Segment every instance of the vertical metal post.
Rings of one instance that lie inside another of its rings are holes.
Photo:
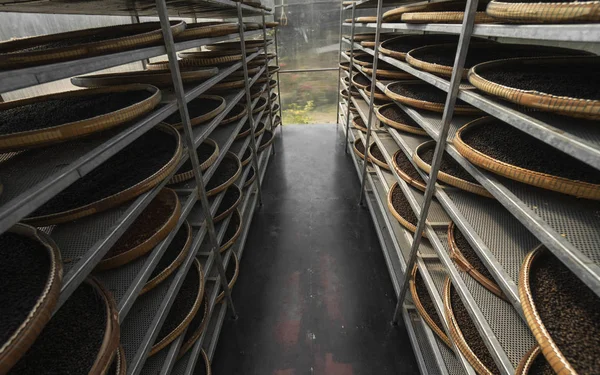
[[[337,94],[337,99],[336,104],[337,102],[336,123],[336,132],[339,126],[340,112],[340,100],[341,78],[341,67],[340,67],[342,60],[341,53],[342,55],[342,49],[343,43],[342,39],[343,33],[343,21],[344,5],[342,4],[340,8],[340,20],[339,37],[340,43],[339,43],[338,66],[338,71]]]
[[[265,53],[265,74],[267,78],[267,103],[269,123],[269,129],[273,132],[273,122],[272,109],[271,92],[270,85],[269,64],[267,42],[266,26],[265,17],[265,10],[263,9],[261,13],[262,16],[264,49]]]
[[[409,259],[394,314],[392,323],[397,324],[402,309],[402,305],[409,285],[410,273],[416,262],[418,249],[422,238],[422,233],[425,227],[427,217],[435,188],[437,177],[443,154],[445,150],[450,124],[453,116],[454,108],[456,102],[465,62],[473,29],[475,16],[478,4],[478,0],[467,0],[466,8],[457,50],[448,93],[445,104],[442,121],[443,125],[436,146],[433,159],[431,165],[431,170],[424,197],[423,203],[421,207],[419,220],[414,236]]]
[[[280,81],[280,75],[279,71],[275,74],[277,74],[277,81],[278,101],[279,105],[280,127],[280,131],[282,134],[283,130],[283,125],[282,106],[281,102]],[[275,27],[275,55],[276,65],[280,68],[281,68],[279,64],[278,42],[278,27]]]
[[[371,77],[371,93],[369,103],[369,110],[365,145],[365,153],[367,152],[370,142],[371,131],[376,85],[376,74],[379,54],[378,56],[380,38],[383,8],[382,5],[382,0],[378,0],[377,15],[377,24],[375,36],[375,43],[373,59],[373,69]],[[366,176],[368,163],[368,159],[365,154],[365,159],[363,165],[359,205],[363,205],[363,202],[365,190]]]
[[[346,121],[345,145],[344,147],[345,153],[348,153],[349,126],[350,120],[350,108],[352,103],[351,100],[352,99],[351,90],[353,86],[352,79],[354,56],[353,48],[354,48],[355,22],[355,4],[352,4],[352,9],[351,40],[350,38],[351,45],[350,49],[351,51],[349,69],[350,84],[349,84],[347,92],[348,94],[347,106]]]
[[[251,134],[250,146],[252,151],[252,160],[255,171],[258,176],[260,173],[258,163],[257,151],[254,127],[254,120],[251,107],[252,102],[250,90],[250,80],[248,74],[247,59],[245,42],[243,18],[241,4],[241,2],[237,2],[237,8],[239,27],[242,62],[244,75],[246,96],[246,102],[249,108],[249,114],[248,119],[250,124]],[[259,206],[262,206],[262,196],[260,178],[256,178],[255,182],[257,185]],[[268,78],[267,79],[267,89],[269,85]],[[267,54],[266,49],[265,52],[265,57]],[[268,65],[268,56],[266,60]]]
[[[189,155],[192,165],[198,193],[206,220],[206,224],[213,252],[217,261],[217,267],[221,280],[221,285],[227,298],[228,303],[234,318],[238,318],[231,297],[231,293],[228,285],[224,268],[215,231],[209,204],[207,197],[202,173],[200,167],[196,150],[194,144],[193,135],[181,76],[166,6],[165,0],[156,0],[156,3],[162,30],[175,92],[182,121],[184,130],[184,137]]]

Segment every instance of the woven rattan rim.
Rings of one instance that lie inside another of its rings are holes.
[[[400,80],[411,79],[414,77],[409,73],[398,71],[382,69],[377,69],[376,73],[376,77],[378,78],[395,79]],[[367,66],[363,66],[361,70],[367,74],[372,75],[373,71],[372,67]]]
[[[599,61],[598,57],[573,57],[560,57],[520,58],[500,60],[483,63],[474,66],[468,73],[469,82],[477,88],[488,94],[502,98],[511,102],[517,104],[543,111],[558,113],[573,117],[587,118],[593,120],[600,120],[600,100],[594,100],[557,96],[533,90],[523,90],[502,85],[495,83],[484,78],[479,74],[483,71],[492,69],[497,66],[514,66],[536,64],[534,65],[551,64],[554,62],[563,62],[567,61],[574,64],[588,63],[592,69],[596,69]]]
[[[151,279],[146,282],[140,293],[142,295],[148,292],[153,289],[157,286],[172,274],[183,262],[189,251],[193,239],[191,227],[187,221],[182,224],[185,229],[186,233],[186,241],[180,251],[180,252],[174,261],[157,275]]]
[[[439,170],[438,175],[439,180],[462,190],[482,196],[490,198],[495,198],[482,186],[451,175]],[[413,159],[419,168],[420,168],[429,174],[431,170],[431,166],[420,157],[420,153],[430,148],[435,148],[436,142],[432,140],[421,144],[414,150]]]
[[[519,284],[518,286],[519,296],[525,317],[529,327],[538,343],[545,358],[550,365],[557,374],[574,375],[578,374],[570,364],[567,359],[556,344],[545,327],[534,303],[530,282],[530,272],[535,259],[548,250],[541,245],[530,252],[523,261],[519,275]]]
[[[545,3],[510,3],[499,1],[491,1],[488,5],[486,11],[488,15],[503,21],[526,23],[561,23],[600,22],[600,1],[565,2]]]
[[[483,375],[494,375],[481,361],[470,348],[463,335],[460,327],[457,322],[452,309],[451,300],[451,293],[452,283],[449,277],[447,277],[444,284],[443,291],[444,308],[447,322],[448,322],[450,338],[454,342],[456,346],[478,374]]]
[[[200,164],[200,168],[202,172],[206,171],[217,159],[220,151],[218,145],[215,141],[210,138],[208,138],[203,141],[203,143],[211,144],[214,148],[214,151],[208,159]],[[184,172],[175,174],[169,181],[167,185],[172,185],[187,181],[194,178],[194,173],[193,168]]]
[[[372,58],[371,61],[372,62],[366,62],[358,60],[357,61],[357,57],[367,56],[369,57],[373,57],[369,54],[365,53],[356,53],[354,56],[353,60],[354,64],[360,65],[362,67],[368,67],[373,66]]]
[[[233,211],[232,216],[233,219],[233,216],[237,216],[239,220],[239,224],[235,233],[232,238],[225,243],[226,244],[221,245],[219,249],[221,253],[225,252],[227,250],[232,246],[233,246],[240,236],[242,231],[243,225],[243,219],[238,209],[237,208]],[[232,225],[231,220],[228,224],[228,225]]]
[[[392,85],[397,84],[397,82],[393,82],[386,85],[385,92],[386,95],[394,100],[412,107],[418,108],[440,113],[443,113],[445,103],[435,103],[403,96],[395,93],[389,88]],[[461,114],[470,115],[477,114],[481,114],[480,110],[469,105],[455,104],[454,114]],[[429,85],[425,82],[402,82],[403,85]]]
[[[201,302],[200,309],[203,305],[205,307],[201,312],[200,310],[195,314],[202,314],[202,320],[200,324],[189,339],[182,344],[179,352],[177,356],[177,361],[182,357],[193,347],[196,342],[200,337],[204,331],[208,322],[207,323],[208,311],[208,303],[209,305],[208,297]]]
[[[384,116],[382,113],[385,109],[391,106],[398,106],[394,103],[390,103],[379,107],[375,108],[375,113],[377,118],[384,124],[396,129],[406,132],[419,135],[427,135],[427,132],[421,128],[419,128],[394,121]]]
[[[146,114],[158,105],[161,99],[161,93],[158,88],[150,85],[135,84],[116,87],[107,87],[84,90],[76,90],[0,103],[0,111],[6,110],[29,104],[42,102],[53,99],[80,97],[97,94],[145,90],[151,92],[151,96],[139,102],[112,112],[97,116],[46,128],[0,135],[0,153],[22,150],[28,148],[45,146],[68,140],[80,138],[124,124]]]
[[[383,162],[373,156],[371,150],[375,147],[377,147],[377,144],[375,142],[371,144],[368,149],[368,156],[370,161],[387,170],[391,170],[387,162],[383,161]]]
[[[388,48],[388,46],[396,42],[398,39],[403,37],[404,36],[400,36],[398,37],[389,39],[381,43],[379,49],[382,54],[389,56],[401,61],[405,61],[406,53],[396,51]]]
[[[24,236],[41,243],[46,250],[49,257],[49,269],[47,281],[39,297],[24,321],[20,325],[8,338],[6,342],[1,343],[0,350],[0,373],[7,373],[10,368],[16,364],[32,345],[52,316],[55,307],[59,297],[62,284],[62,264],[60,252],[57,245],[50,236],[29,225],[17,223],[6,232],[13,233]]]
[[[264,97],[261,96],[252,112],[254,114],[258,113],[265,109],[268,104],[268,99]]]
[[[540,347],[536,345],[530,350],[525,354],[519,363],[517,368],[514,375],[528,375],[530,371],[531,367],[538,356],[542,353]],[[537,374],[530,374],[533,375],[539,375]]]
[[[239,187],[237,185],[233,184],[227,189],[233,189],[238,191],[239,195],[237,200],[229,207],[223,212],[213,218],[213,223],[217,223],[221,221],[227,217],[238,207],[241,202],[243,198],[243,193]]]
[[[183,60],[184,66],[211,66],[228,63],[240,61],[242,60],[242,54],[231,55],[216,57],[203,57],[193,52],[187,52],[185,53],[180,53],[179,55]]]
[[[343,62],[338,64],[339,68],[340,68],[346,71],[350,71],[349,70],[350,63],[348,62]]]
[[[463,134],[471,129],[481,126],[490,126],[490,122],[499,121],[489,116],[477,119],[468,123],[459,129],[456,133],[453,143],[459,153],[473,164],[499,175],[510,179],[541,188],[581,198],[596,200],[600,200],[600,185],[568,179],[563,177],[555,176],[526,169],[497,160],[473,148],[465,143],[462,138]]]
[[[269,82],[269,88],[272,89],[276,88],[277,86],[278,81],[274,79],[271,79]]]
[[[422,317],[425,322],[438,337],[451,349],[452,349],[451,343],[448,337],[441,326],[440,328],[431,317],[428,311],[426,311],[423,305],[417,292],[416,283],[416,279],[418,268],[416,263],[411,273],[409,284],[410,292],[414,303],[418,313]]]
[[[71,79],[71,83],[76,86],[89,88],[94,87],[115,86],[119,86],[127,84],[147,84],[159,87],[168,87],[173,86],[173,81],[172,76],[169,70],[159,71],[161,70],[142,70],[144,71],[124,72],[92,75],[75,77]],[[203,81],[218,74],[219,69],[215,67],[209,67],[193,70],[180,70],[182,83],[190,83]]]
[[[209,112],[193,118],[190,118],[190,123],[192,127],[200,125],[205,123],[209,121],[218,115],[225,110],[226,106],[226,102],[224,98],[220,96],[214,95],[201,95],[196,98],[188,103],[188,107],[194,105],[194,101],[198,100],[199,101],[204,99],[207,100],[213,100],[219,102],[219,105],[213,110]],[[183,122],[179,122],[174,124],[168,124],[179,130],[183,128]]]
[[[268,74],[271,76],[276,73],[280,71],[280,66],[269,66],[268,69]]]
[[[261,121],[256,127],[255,130],[254,134],[255,138],[257,138],[266,131],[266,127],[264,122]]]
[[[240,128],[240,132],[236,135],[235,140],[238,140],[246,137],[250,134],[251,130],[248,126],[248,129],[243,131]]]
[[[239,120],[247,114],[248,109],[246,105],[242,103],[238,103],[236,104],[235,104],[234,108],[241,109],[238,113],[229,117],[227,117],[221,121],[219,125],[225,125]]]
[[[364,145],[363,141],[359,138],[357,137],[354,142],[353,145],[353,149],[356,155],[360,157],[360,159],[365,160],[365,155],[358,150],[357,145],[360,143]]]
[[[253,156],[251,152],[250,155],[245,159],[241,161],[241,165],[244,167],[245,166],[252,160],[252,156]]]
[[[401,189],[398,183],[399,182],[395,182],[390,189],[388,193],[387,200],[388,209],[400,224],[407,229],[412,233],[415,233],[417,229],[415,225],[411,223],[399,214],[394,207],[392,197],[395,189]],[[427,238],[426,232],[424,230],[421,237]],[[403,196],[405,194],[402,192]]]
[[[261,152],[267,149],[274,141],[274,136],[273,132],[269,130],[265,130],[265,136],[267,133],[271,134],[271,137],[267,142],[263,143],[258,147],[257,152]],[[264,140],[264,136],[263,134],[263,138]]]
[[[123,346],[121,345],[120,344],[114,355],[113,361],[117,361],[116,362],[116,369],[115,374],[118,375],[126,375],[127,369],[126,358]],[[113,362],[111,362],[111,367],[112,365]]]
[[[203,25],[203,23],[193,23],[187,24],[186,29],[175,37],[175,41],[182,41],[202,38],[205,37],[211,37],[222,36],[237,33],[239,32],[239,25],[236,23],[222,23],[220,22],[216,24],[211,24],[203,26],[195,26],[198,25]]]
[[[352,124],[353,128],[354,128],[361,131],[361,132],[365,133],[369,130],[367,128],[359,124],[357,120],[362,120],[362,117],[358,116],[354,116],[356,117],[352,118]]]
[[[207,192],[207,196],[210,197],[217,194],[226,189],[234,183],[239,177],[241,173],[242,169],[241,163],[239,159],[235,154],[231,152],[227,152],[224,158],[229,158],[234,160],[238,166],[238,168],[235,174],[222,184],[208,191]]]
[[[268,28],[274,28],[279,26],[281,24],[278,22],[265,22],[265,27]]]
[[[279,112],[280,108],[279,104],[275,103],[274,103],[272,107],[271,114],[275,115],[276,114]]]
[[[450,252],[450,257],[461,270],[467,273],[480,284],[488,290],[500,298],[506,300],[506,297],[495,281],[488,278],[475,269],[463,255],[455,240],[455,230],[458,230],[454,222],[451,222],[448,228],[448,241]]]
[[[168,176],[177,166],[182,154],[182,146],[180,134],[172,127],[165,125],[158,125],[157,128],[173,137],[177,140],[177,146],[171,159],[162,167],[152,175],[136,184],[108,197],[99,200],[80,207],[65,211],[41,216],[24,218],[22,221],[31,225],[41,227],[72,221],[87,216],[110,209],[130,200],[153,188]]]
[[[128,263],[146,254],[151,250],[168,235],[177,223],[181,214],[181,205],[177,194],[172,190],[167,188],[163,188],[154,199],[163,200],[168,206],[172,206],[172,210],[161,227],[154,233],[140,244],[112,257],[102,259],[95,268],[96,271],[106,270],[116,268]]]
[[[388,102],[392,102],[392,99],[388,97],[383,93],[376,89],[375,95],[375,99],[382,101]],[[364,90],[366,95],[370,98],[371,96],[371,86],[367,86]]]
[[[464,12],[460,11],[450,11],[448,12],[412,12],[403,14],[401,18],[402,22],[409,23],[463,23]],[[484,12],[477,11],[475,14],[474,24],[488,23],[495,23],[499,21]]]
[[[231,73],[228,77],[235,77],[237,78],[244,77],[244,73],[243,69],[241,70],[237,70]],[[248,74],[249,76],[253,76],[259,72],[261,68],[262,67],[254,67],[252,68],[248,67]]]
[[[356,73],[352,78],[352,84],[356,87],[360,89],[366,89],[367,86],[371,85],[371,81],[367,84],[361,84],[356,81],[356,77],[360,76],[364,77],[365,76],[360,73]]]
[[[412,54],[420,52],[422,50],[427,50],[433,48],[438,48],[447,46],[447,44],[440,44],[436,45],[429,45],[417,48],[410,51],[405,55],[405,59],[408,64],[418,69],[423,71],[432,73],[440,76],[447,77],[451,77],[453,69],[453,67],[440,64],[432,63],[417,59]],[[463,69],[462,79],[467,79],[468,69]]]
[[[464,1],[454,0],[455,1],[426,2],[422,2],[405,5],[401,6],[385,12],[383,15],[383,22],[396,22],[401,21],[401,16],[406,13],[411,12],[419,12],[426,11],[430,12],[444,10],[452,9],[455,5],[460,5],[464,6]]]
[[[233,276],[231,280],[229,281],[228,286],[230,290],[232,290],[236,282],[239,275],[239,260],[235,252],[233,250],[231,253],[231,257],[232,257],[235,263],[235,271]],[[222,290],[219,295],[217,297],[215,301],[215,305],[221,302],[224,298],[224,293]]]
[[[235,79],[237,80],[229,81],[221,81],[221,82],[214,85],[209,89],[209,92],[219,92],[228,91],[233,89],[244,88],[246,80],[242,79]]]
[[[250,169],[251,173],[252,171],[252,176],[247,180],[244,182],[243,187],[244,189],[250,186],[256,179],[256,172],[253,166],[251,166]]]
[[[377,17],[375,16],[363,16],[361,17],[357,17],[355,21],[355,22],[362,23],[373,23],[377,22]]]
[[[399,167],[396,161],[396,156],[399,152],[403,153],[402,149],[399,149],[394,155],[392,159],[392,163],[395,170],[400,177],[406,182],[412,186],[424,192],[426,190],[426,186],[423,182],[416,180],[412,178],[404,171]]]
[[[153,345],[148,355],[148,358],[166,347],[173,341],[182,334],[191,322],[195,315],[198,311],[204,295],[204,277],[201,265],[197,258],[193,260],[192,268],[187,272],[193,272],[194,269],[198,274],[199,278],[199,289],[195,300],[191,310],[190,310],[186,316],[177,327],[161,340]]]
[[[154,45],[163,41],[162,31],[159,22],[144,23],[123,25],[117,25],[98,28],[93,28],[13,40],[0,43],[0,53],[2,57],[0,61],[0,70],[14,69],[67,61],[115,53]],[[129,36],[58,48],[17,53],[2,53],[5,51],[17,48],[22,49],[56,41],[86,36],[117,29],[145,30],[154,27],[151,31]],[[171,21],[171,30],[173,35],[177,35],[185,29],[185,21]]]

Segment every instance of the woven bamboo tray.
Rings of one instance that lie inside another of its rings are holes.
[[[211,66],[241,61],[243,59],[241,54],[230,55],[226,55],[219,57],[210,57],[206,56],[203,52],[187,52],[185,53],[179,53],[179,56],[184,60],[179,63],[185,66]]]
[[[483,117],[466,124],[457,131],[453,143],[459,153],[468,160],[475,165],[497,174],[510,179],[541,188],[565,194],[587,199],[600,200],[600,185],[580,181],[572,180],[566,178],[533,171],[509,164],[493,158],[471,147],[463,141],[462,136],[470,130],[481,126],[490,127],[490,131],[494,131],[491,127],[494,122],[498,121],[491,117]]]
[[[181,58],[188,59],[194,59],[215,58],[231,56],[241,56],[241,50],[221,50],[217,51],[205,50],[200,51],[180,52],[179,55]],[[252,53],[257,52],[258,49],[251,49],[246,53],[248,54]]]
[[[134,185],[124,189],[117,193],[86,205],[65,211],[39,216],[32,216],[22,219],[22,221],[31,225],[40,227],[63,223],[71,221],[113,208],[134,198],[148,191],[154,187],[167,177],[176,167],[182,155],[182,144],[180,134],[173,128],[166,125],[158,125],[157,129],[163,131],[166,135],[174,137],[177,141],[177,146],[171,159],[162,167],[152,175]]]
[[[218,145],[215,141],[210,138],[206,138],[203,142],[211,145],[214,147],[214,151],[209,158],[200,164],[200,168],[202,172],[206,171],[217,159],[220,151]],[[182,172],[180,170],[169,180],[168,185],[172,185],[187,181],[194,178],[194,173],[193,168]]]
[[[490,371],[474,353],[466,341],[455,317],[454,314],[451,303],[451,288],[453,287],[449,277],[447,277],[444,284],[443,291],[444,308],[447,322],[448,322],[450,338],[455,344],[458,349],[471,365],[478,375],[494,375],[494,372]]]
[[[237,79],[229,81],[221,81],[221,82],[214,85],[207,91],[211,93],[217,92],[219,93],[226,92],[232,92],[234,88],[235,89],[245,88],[245,82],[246,82],[243,78],[241,79]]]
[[[214,22],[201,22],[199,23],[188,23],[184,31],[175,36],[176,42],[202,38],[211,37],[223,36],[240,32],[238,23]]]
[[[354,97],[360,97],[360,92],[358,92],[353,86],[351,89],[351,95]],[[346,88],[340,91],[340,94],[343,98],[348,99],[349,99]]]
[[[432,45],[451,43],[458,43],[458,36],[450,34],[406,34],[408,35],[403,35],[387,40],[380,45],[380,50],[383,54],[394,58],[401,61],[404,61],[407,53],[412,49]],[[397,42],[405,43],[409,42],[414,45],[413,48],[405,47],[410,49],[407,50],[399,51],[392,48]],[[472,37],[471,43],[478,42],[495,43],[494,41],[487,39]]]
[[[237,163],[238,167],[236,173],[227,180],[227,181],[220,185],[211,189],[211,190],[207,191],[207,196],[210,197],[215,195],[226,189],[234,183],[239,177],[241,173],[242,169],[241,163],[239,159],[235,154],[231,152],[227,152],[225,158],[233,159]],[[217,169],[216,174],[218,171],[218,167]]]
[[[272,108],[271,113],[274,115],[278,113],[280,109],[279,104],[275,103]]]
[[[258,146],[257,152],[261,152],[267,149],[274,141],[274,136],[273,132],[269,130],[265,130],[265,136],[264,134],[259,147]],[[271,135],[269,140],[263,143],[264,140],[267,135],[268,134],[270,134]]]
[[[144,90],[151,92],[151,96],[137,103],[109,113],[52,127],[0,135],[0,153],[17,151],[29,148],[40,147],[83,137],[122,125],[135,119],[149,112],[157,106],[161,99],[161,92],[155,86],[135,84],[116,87],[109,87],[70,91],[18,100],[0,103],[0,112],[23,106],[55,99],[72,98],[79,98],[98,94]]]
[[[280,66],[269,66],[268,68],[268,72],[269,76],[271,76],[276,73],[280,71]]]
[[[460,269],[468,274],[485,288],[500,298],[506,300],[506,297],[495,281],[485,276],[472,266],[470,262],[465,258],[455,240],[455,231],[458,230],[452,221],[448,229],[448,242],[450,250],[450,257],[458,267]]]
[[[378,89],[376,87],[375,95],[375,99],[384,102],[392,102],[392,99],[388,97]],[[371,96],[371,86],[367,86],[364,90],[366,94],[370,99]]]
[[[411,12],[432,12],[436,11],[459,10],[464,10],[466,5],[464,1],[458,0],[452,0],[454,1],[426,2],[422,2],[405,5],[395,8],[384,13],[382,18],[383,22],[400,22],[403,14]]]
[[[401,71],[390,70],[384,69],[379,69],[378,67],[376,74],[376,78],[387,79],[406,80],[414,78],[411,74]],[[367,74],[372,75],[373,71],[372,66],[363,66],[361,70]]]
[[[186,241],[180,251],[178,255],[172,263],[162,270],[155,276],[152,279],[148,280],[142,289],[139,294],[142,295],[148,292],[153,289],[170,276],[174,271],[178,269],[185,259],[190,249],[193,240],[191,227],[186,220],[182,225],[182,227],[178,230],[184,230],[186,234]]]
[[[425,82],[393,82],[385,86],[385,94],[392,99],[414,108],[418,108],[440,113],[442,114],[446,103],[438,103],[415,99],[397,94],[390,89],[390,86],[398,84],[403,85],[419,85],[423,86],[429,84]],[[455,104],[454,113],[457,114],[463,114],[468,115],[481,114],[480,110],[467,104]]]
[[[340,68],[346,71],[350,71],[349,70],[350,63],[348,62],[341,62],[343,63],[339,63],[339,68]]]
[[[166,347],[184,332],[198,311],[204,295],[204,277],[201,265],[198,259],[194,259],[191,269],[187,272],[196,272],[199,280],[199,288],[191,309],[177,327],[170,332],[158,342],[155,342],[148,354],[148,357],[152,356]],[[166,319],[170,319],[168,314]]]
[[[469,82],[484,92],[504,99],[516,104],[542,111],[553,112],[568,116],[600,121],[600,100],[593,100],[554,95],[533,90],[524,90],[501,85],[484,78],[486,72],[492,71],[498,66],[508,67],[515,71],[521,67],[525,68],[532,65],[541,66],[563,65],[567,63],[571,69],[577,69],[595,71],[600,63],[600,57],[546,57],[542,58],[524,58],[493,61],[476,65],[468,73]]]
[[[254,114],[258,113],[264,110],[268,104],[268,100],[264,97],[262,97],[261,96],[252,112]]]
[[[488,60],[499,60],[503,53],[509,53],[514,58],[532,56],[536,57],[549,56],[566,56],[589,55],[588,52],[572,49],[549,46],[539,46],[527,44],[510,44],[488,43],[471,43],[468,50],[473,54],[485,52],[489,52]],[[457,43],[448,43],[446,44],[430,45],[414,49],[407,53],[406,60],[409,64],[421,70],[429,72],[446,77],[451,77],[453,69],[453,65],[444,65],[440,63],[427,62],[421,58],[422,54],[433,53],[454,56],[457,48]],[[471,63],[463,69],[462,76],[465,80],[468,76],[469,69],[473,63]],[[506,61],[505,58],[499,61]]]
[[[17,223],[7,231],[33,240],[42,244],[47,254],[49,263],[47,279],[44,288],[26,318],[8,338],[5,342],[0,343],[0,373],[5,374],[10,368],[16,364],[32,345],[52,316],[55,307],[59,297],[62,283],[62,264],[60,252],[56,244],[50,236],[28,225]]]
[[[256,172],[253,166],[250,169],[251,177],[246,180],[243,185],[244,190],[246,188],[247,188],[252,185],[252,184],[256,179]]]
[[[535,370],[540,371],[549,371],[553,373],[553,371],[551,367],[543,356],[542,352],[540,347],[536,345],[531,350],[526,353],[519,363],[515,372],[515,375],[543,375],[538,372],[532,372],[532,367],[536,361],[544,361],[544,367],[548,367],[542,369],[538,368]]]
[[[203,298],[200,306],[198,311],[190,323],[184,337],[184,341],[182,344],[177,357],[178,360],[190,350],[203,333],[207,323],[208,311],[208,305],[209,303],[208,298]],[[199,322],[195,319],[201,319]]]
[[[403,217],[398,213],[393,205],[393,201],[392,199],[393,193],[395,189],[401,189],[397,181],[392,186],[389,191],[387,198],[388,209],[401,225],[407,229],[412,233],[416,233],[416,226]],[[428,238],[424,230],[421,237]],[[404,196],[403,192],[402,193]]]
[[[276,128],[278,126],[282,124],[281,119],[278,115],[274,117],[273,123],[273,127]]]
[[[123,346],[119,345],[118,349],[115,352],[113,356],[113,360],[109,368],[108,374],[113,375],[111,374],[120,375],[126,375],[127,371],[126,357]],[[113,370],[114,367],[114,372]]]
[[[356,155],[360,157],[360,159],[365,160],[365,155],[358,150],[357,145],[360,144],[358,143],[363,144],[362,140],[360,138],[356,138],[353,145],[353,149]]]
[[[363,16],[361,17],[357,17],[355,21],[355,22],[362,23],[373,23],[377,22],[377,17],[375,16]],[[351,20],[350,21],[351,23]]]
[[[416,279],[418,271],[417,265],[415,265],[412,270],[410,279],[409,284],[410,291],[412,298],[414,304],[419,314],[434,333],[450,348],[453,348],[448,337],[444,331],[443,328],[438,326],[432,318],[428,311],[425,308],[422,303],[416,287]],[[441,316],[440,319],[444,319]]]
[[[250,152],[249,156],[245,159],[241,161],[242,166],[246,166],[252,159],[252,152]]]
[[[233,211],[232,216],[232,220],[235,215],[238,219],[239,224],[233,237],[230,239],[225,243],[220,245],[219,251],[222,253],[229,249],[237,240],[240,236],[242,231],[243,226],[243,222],[242,218],[238,209],[237,208]],[[232,224],[231,220],[228,225],[232,225]]]
[[[369,67],[373,65],[373,58],[370,54],[364,53],[355,53],[353,58],[353,62],[361,66],[365,66]]]
[[[246,137],[250,134],[251,130],[248,123],[248,126],[246,130],[245,128],[245,131],[243,126],[241,130],[240,128],[240,132],[236,135],[235,140],[238,140]]]
[[[373,156],[372,153],[372,149],[375,147],[377,147],[377,144],[375,142],[371,144],[368,149],[368,156],[370,161],[387,170],[391,170],[389,166],[386,161],[381,161]]]
[[[419,135],[427,135],[426,131],[422,129],[395,121],[384,116],[381,112],[390,106],[396,106],[396,103],[390,103],[385,105],[375,108],[375,113],[378,119],[384,124],[396,129],[406,132]]]
[[[237,256],[235,252],[231,251],[231,259],[229,261],[233,260],[234,262],[235,271],[233,276],[230,281],[229,279],[228,286],[231,291],[232,290],[236,282],[239,275],[239,261]],[[219,295],[217,297],[215,301],[215,305],[222,302],[225,296],[223,291],[221,291]],[[228,265],[228,269],[230,267],[231,263]]]
[[[275,89],[277,86],[277,80],[273,79],[272,78],[269,82],[269,88],[271,89]]]
[[[172,190],[164,187],[156,196],[154,200],[160,201],[162,205],[167,206],[170,210],[169,215],[165,218],[162,226],[154,233],[139,244],[117,255],[111,256],[105,256],[96,266],[95,271],[101,271],[116,268],[128,263],[142,256],[150,251],[168,235],[178,222],[181,212],[181,205],[177,194]],[[134,228],[136,224],[135,221],[129,228]],[[121,236],[126,237],[129,230]],[[143,211],[141,215],[145,215]]]
[[[148,70],[144,71],[124,72],[116,73],[92,75],[75,77],[71,79],[71,83],[76,86],[89,88],[92,87],[115,86],[120,86],[126,84],[147,84],[159,87],[173,87],[173,79],[170,70],[161,71],[155,70]],[[184,84],[204,81],[218,74],[219,69],[215,67],[199,68],[192,70],[181,70],[181,77]]]
[[[438,173],[438,180],[465,191],[489,198],[495,198],[487,190],[480,185],[449,174],[439,170]],[[429,175],[431,171],[431,166],[421,158],[421,154],[431,148],[435,148],[436,142],[432,140],[423,143],[416,148],[413,155],[413,159],[417,165]]]
[[[426,185],[421,181],[414,179],[411,177],[403,170],[398,165],[396,161],[396,154],[400,153],[404,153],[403,152],[400,148],[394,155],[392,159],[393,166],[398,175],[406,182],[410,185],[424,192],[426,189]]]
[[[464,12],[460,11],[453,12],[449,11],[447,12],[417,12],[405,13],[401,17],[402,22],[419,24],[426,23],[441,23],[454,24],[463,22]],[[484,12],[478,11],[475,15],[474,24],[490,23],[494,23],[498,21]]]
[[[219,43],[223,46],[216,44],[204,46],[207,48],[207,51],[201,51],[206,53],[207,56],[213,55],[213,57],[221,54],[225,54],[234,55],[241,54],[241,49],[240,42],[236,41],[237,42],[229,42]],[[259,51],[259,47],[246,42],[246,56]]]
[[[281,24],[278,22],[265,22],[265,27],[268,28],[274,28],[279,26]]]
[[[256,127],[254,134],[256,138],[266,131],[266,126],[264,122],[260,122]]]
[[[226,125],[239,120],[247,114],[248,110],[247,106],[245,104],[241,103],[237,103],[234,107],[229,113],[234,115],[230,115],[221,121],[219,125]]]
[[[0,43],[0,70],[17,69],[27,67],[74,60],[84,58],[115,53],[155,45],[163,41],[161,27],[159,22],[149,22],[136,24],[118,25],[98,28],[94,28],[12,40]],[[83,38],[89,38],[93,39],[98,37],[106,39],[95,42],[86,42],[76,45],[54,48],[33,50],[28,52],[17,52],[26,49],[30,49],[38,46]],[[185,29],[185,21],[171,21],[172,34],[176,35]],[[129,32],[137,34],[122,37],[114,37]]]
[[[213,219],[213,223],[217,223],[221,221],[227,217],[238,207],[241,202],[243,197],[243,193],[239,187],[237,185],[233,184],[227,189],[233,189],[237,191],[239,195],[237,200],[229,207],[224,211],[218,215],[216,215]]]
[[[187,103],[188,108],[197,105],[202,105],[202,100],[211,100],[216,101],[220,103],[215,109],[209,112],[196,117],[190,118],[190,124],[192,127],[200,125],[205,123],[209,121],[218,115],[225,110],[226,106],[226,102],[224,98],[220,96],[216,95],[201,95]],[[183,122],[171,123],[167,123],[165,120],[163,123],[170,125],[179,130],[183,129]],[[217,83],[213,88],[218,85]]]
[[[525,23],[595,23],[600,21],[600,1],[590,1],[570,2],[528,3],[504,2],[495,0],[488,3],[486,13],[500,21],[508,22]]]
[[[371,85],[371,83],[369,79],[366,79],[370,82],[367,84],[362,84],[358,82],[357,83],[356,77],[362,77],[367,78],[359,72],[352,77],[352,84],[356,87],[360,89],[366,89],[366,87]],[[359,94],[360,96],[360,93]]]

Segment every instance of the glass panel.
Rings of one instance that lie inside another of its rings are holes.
[[[323,72],[296,73],[290,73],[280,74],[283,116],[283,125],[293,124],[336,123],[336,96],[338,71],[327,71]]]

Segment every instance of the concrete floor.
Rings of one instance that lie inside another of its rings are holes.
[[[368,210],[357,205],[360,186],[350,156],[343,153],[343,139],[335,125],[297,125],[284,127],[282,139],[278,133],[275,143],[277,152],[271,160],[263,186],[264,205],[255,214],[241,264],[240,276],[233,291],[233,298],[240,317],[236,322],[226,318],[213,361],[214,374],[305,375],[418,374],[418,368],[404,323],[392,328],[390,322],[395,304],[395,298],[388,272]]]

